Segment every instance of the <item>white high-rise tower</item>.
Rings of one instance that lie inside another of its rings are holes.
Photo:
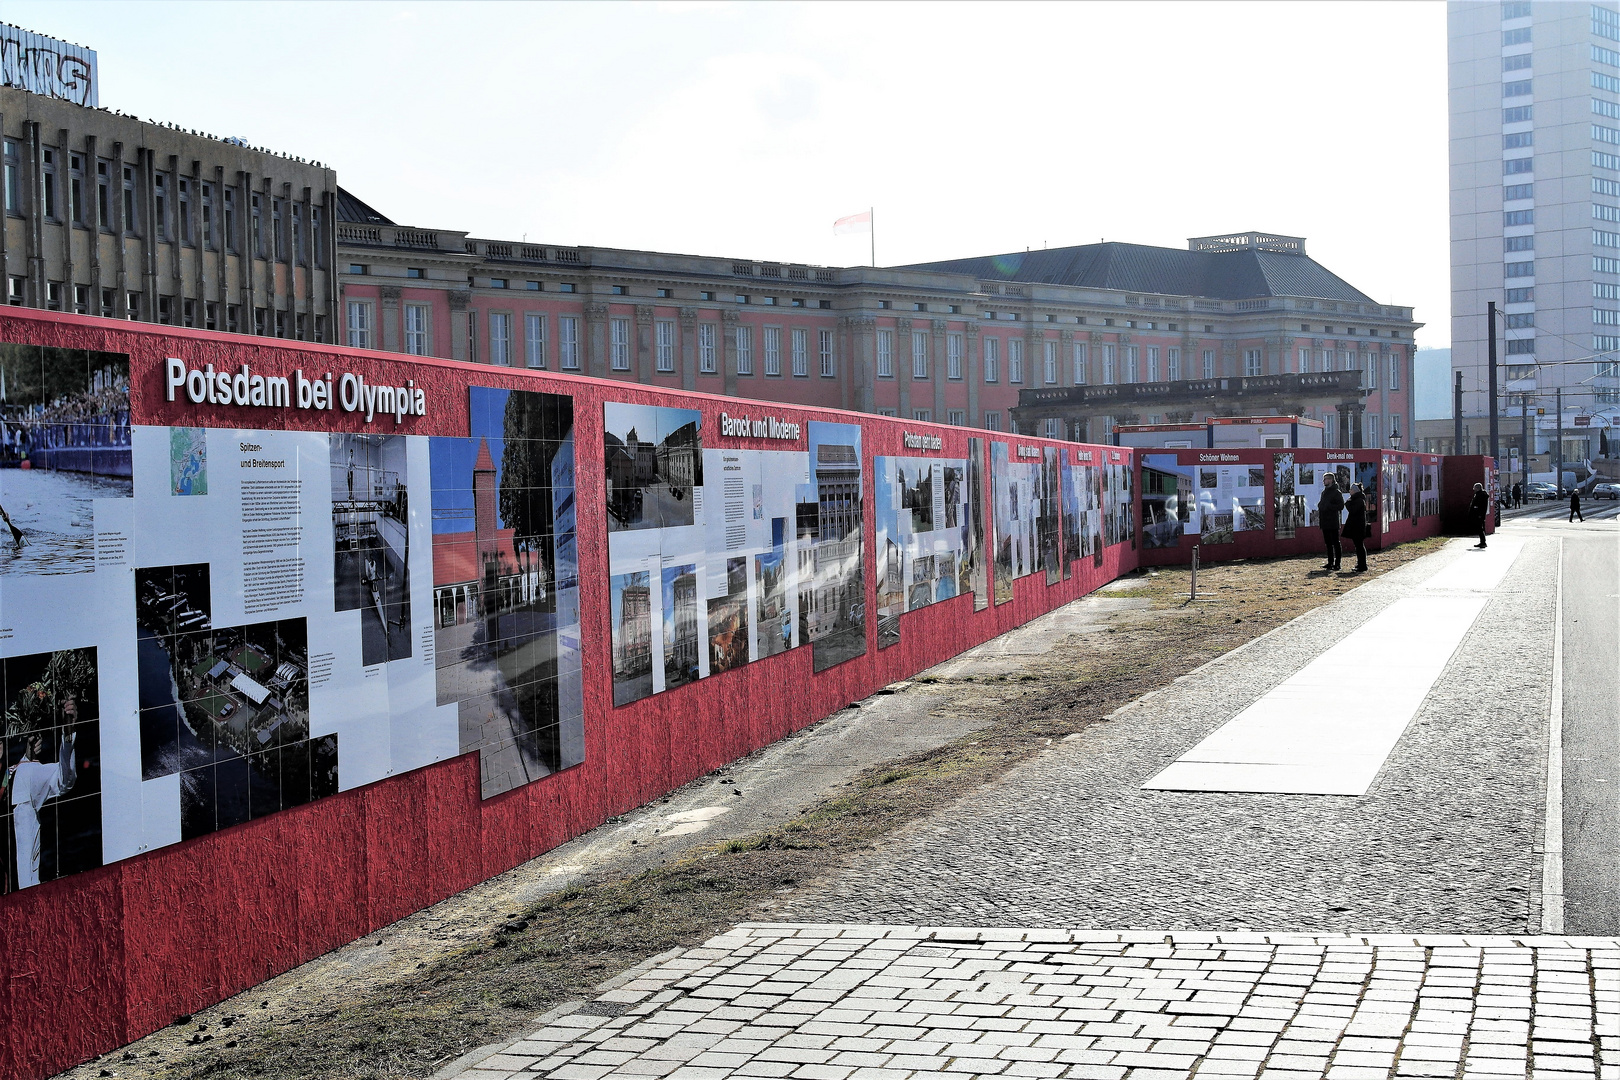
[[[1555,434],[1555,390],[1563,389],[1565,460],[1574,461],[1598,456],[1601,419],[1620,410],[1620,172],[1620,10],[1614,3],[1453,0],[1448,11],[1449,115],[1453,371],[1462,373],[1466,453],[1489,453],[1486,303],[1498,304],[1498,377],[1501,457],[1504,470],[1520,444],[1520,404],[1545,410],[1532,453],[1546,453]]]

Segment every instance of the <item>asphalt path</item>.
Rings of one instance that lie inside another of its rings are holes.
[[[1554,533],[1562,540],[1563,660],[1562,785],[1564,932],[1583,935],[1620,935],[1620,530],[1610,503],[1604,503],[1600,521],[1568,523],[1564,515],[1515,519],[1505,531],[1531,530],[1540,535]]]

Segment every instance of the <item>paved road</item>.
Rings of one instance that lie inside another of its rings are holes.
[[[1571,933],[1620,934],[1620,526],[1612,503],[1603,503],[1603,520],[1570,524],[1566,514],[1515,520],[1503,528],[1502,535],[1557,539],[1562,543],[1563,619],[1562,784],[1564,930]]]
[[[1477,557],[1464,540],[1390,573],[1213,663],[1041,755],[1006,778],[904,833],[833,881],[804,888],[778,912],[784,918],[818,923],[905,923],[1226,931],[1522,933],[1538,931],[1542,862],[1536,848],[1546,803],[1542,787],[1558,558],[1557,538],[1531,534],[1364,797],[1143,790],[1143,784],[1275,686],[1452,563]],[[1299,707],[1354,716],[1381,693],[1380,671],[1346,667],[1340,685]]]
[[[463,1080],[590,1079],[631,1076],[694,1080],[788,1076],[808,1080],[964,1080],[970,1076],[1061,1077],[1144,1080],[1331,1078],[1480,1077],[1620,1077],[1620,942],[1558,938],[1344,937],[934,929],[910,927],[745,925],[647,970],[516,1042],[442,1071]]]

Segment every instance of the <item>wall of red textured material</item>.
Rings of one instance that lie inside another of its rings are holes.
[[[93,870],[0,898],[0,1076],[45,1076],[109,1050],[520,864],[620,814],[907,677],[1081,596],[1136,566],[1137,553],[1129,542],[1107,548],[1100,568],[1088,558],[1072,563],[1072,576],[1048,587],[1041,573],[1016,580],[1013,601],[974,612],[970,593],[903,616],[901,643],[880,651],[869,613],[866,654],[816,675],[807,646],[617,708],[612,706],[602,404],[613,401],[701,408],[706,445],[718,445],[719,413],[860,424],[863,430],[867,611],[875,614],[873,456],[965,458],[972,435],[997,441],[1034,447],[1068,443],[784,405],[655,390],[620,383],[64,315],[0,309],[0,340],[129,354],[135,423],[256,429],[365,430],[421,435],[467,435],[469,385],[542,390],[574,397],[586,749],[584,764],[487,800],[480,799],[478,757],[470,754]],[[162,360],[171,356],[224,371],[246,363],[258,374],[353,372],[373,383],[424,387],[429,415],[366,424],[352,413],[198,405],[165,399]],[[767,450],[805,449],[801,440],[725,439],[724,445]],[[906,430],[941,436],[943,449],[929,452],[904,447]],[[988,476],[983,498],[987,525],[992,514]]]

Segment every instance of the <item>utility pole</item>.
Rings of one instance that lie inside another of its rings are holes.
[[[1529,435],[1528,414],[1528,394],[1521,394],[1521,473],[1523,486],[1528,487],[1528,460],[1532,446]]]
[[[1453,453],[1460,455],[1467,453],[1464,443],[1462,401],[1462,381],[1463,377],[1461,371],[1455,371],[1454,376],[1454,444]]]
[[[1497,364],[1496,301],[1488,301],[1487,311],[1488,329],[1487,341],[1488,347],[1489,440],[1490,454],[1498,463],[1500,458],[1499,435]]]
[[[1563,458],[1562,439],[1562,386],[1556,388],[1556,442],[1555,489],[1562,495]]]

